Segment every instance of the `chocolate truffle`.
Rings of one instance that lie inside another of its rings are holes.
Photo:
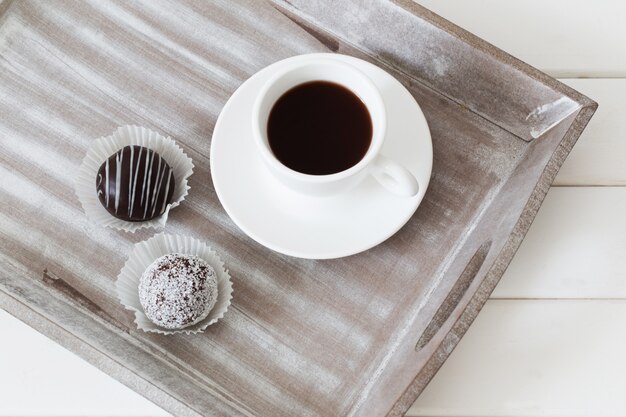
[[[180,254],[169,254],[156,259],[141,276],[139,286],[139,299],[146,315],[152,322],[161,327],[168,329],[181,329],[197,323],[207,317],[217,300],[217,276],[215,270],[204,260],[195,256]]]
[[[150,220],[163,214],[167,205],[171,200],[175,186],[175,179],[171,168],[159,154],[148,148],[136,145],[124,147],[107,159],[100,167],[96,177],[96,189],[99,200],[108,212],[115,217],[127,221],[143,221]]]

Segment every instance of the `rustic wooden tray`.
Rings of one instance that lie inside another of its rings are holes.
[[[0,5],[0,231],[1,241],[0,306],[176,415],[293,416],[397,416],[405,412],[456,345],[498,281],[525,234],[555,174],[597,107],[593,101],[407,0],[391,3],[378,0],[277,1],[93,2],[4,1]],[[309,261],[278,255],[253,242],[234,226],[218,202],[209,175],[209,153],[212,129],[223,103],[244,80],[262,67],[288,56],[328,50],[361,57],[387,69],[407,87],[421,105],[431,127],[434,150],[434,168],[429,190],[417,213],[403,229],[385,243],[362,254],[332,261]],[[132,315],[117,302],[113,283],[133,244],[152,235],[150,231],[131,234],[97,227],[86,219],[73,192],[72,180],[91,140],[125,124],[140,124],[172,136],[196,162],[189,197],[173,212],[165,230],[205,239],[222,255],[231,271],[235,290],[233,304],[225,318],[202,335],[168,337],[136,331]]]

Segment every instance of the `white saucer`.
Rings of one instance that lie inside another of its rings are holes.
[[[266,247],[290,256],[314,259],[336,258],[355,254],[368,249],[386,240],[396,232],[410,219],[422,200],[430,179],[432,164],[432,146],[429,128],[421,110],[409,92],[393,77],[382,69],[356,58],[331,54],[313,54],[293,57],[273,64],[260,71],[241,85],[224,106],[214,129],[210,158],[211,172],[215,189],[224,208],[234,222],[250,237]],[[369,177],[351,191],[332,197],[311,197],[290,190],[277,181],[264,164],[253,143],[251,118],[252,106],[258,92],[269,76],[289,62],[319,58],[328,57],[350,63],[366,73],[381,90],[387,110],[387,133],[382,153],[408,168],[418,180],[420,189],[415,197],[403,197],[393,194]]]

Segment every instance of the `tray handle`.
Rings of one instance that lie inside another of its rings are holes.
[[[482,244],[477,250],[468,263],[461,275],[440,307],[435,314],[415,345],[415,351],[419,351],[425,347],[433,338],[446,322],[463,299],[468,289],[478,274],[489,252],[492,242],[489,241]]]

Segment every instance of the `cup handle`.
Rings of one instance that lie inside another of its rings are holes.
[[[370,173],[379,183],[390,191],[400,196],[411,197],[416,195],[420,189],[417,181],[413,174],[409,172],[409,170],[390,159],[382,155],[378,155],[372,164]]]

